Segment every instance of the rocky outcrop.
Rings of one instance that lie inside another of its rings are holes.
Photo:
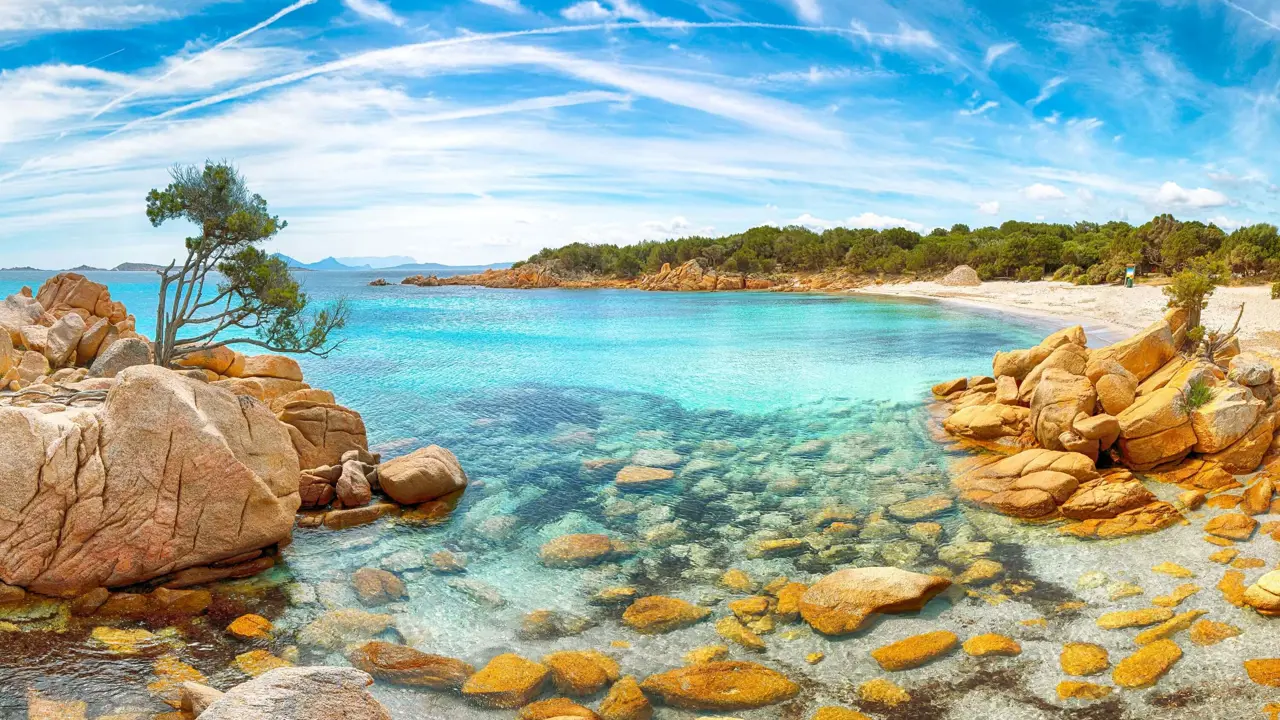
[[[960,492],[962,500],[1019,518],[1036,518],[1052,514],[1076,492],[1082,482],[1093,480],[1098,476],[1092,460],[1079,453],[1032,449],[975,469],[955,479],[953,483]]]
[[[38,408],[0,407],[0,436],[6,439],[0,460],[0,581],[49,595],[74,596],[95,588],[129,585],[244,555],[289,537],[298,503],[298,460],[286,430],[263,405],[153,365],[123,370],[102,406],[47,412]]]
[[[297,453],[302,468],[314,468],[326,465],[340,464],[343,454],[351,450],[368,451],[367,433],[361,416],[355,411],[336,404],[310,401],[297,401],[285,405],[278,414],[279,420],[288,426],[288,434]]]
[[[452,452],[438,446],[432,445],[386,462],[379,466],[379,479],[382,490],[393,500],[403,505],[416,505],[440,498],[466,488],[468,479],[457,459]]]
[[[391,720],[391,714],[369,694],[368,688],[374,680],[367,674],[352,668],[326,667],[287,667],[271,670],[255,679],[231,689],[208,706],[199,717],[203,720],[261,720],[267,718],[274,720]]]
[[[1171,360],[1177,353],[1172,331],[1167,321],[1161,320],[1124,341],[1093,351],[1091,358],[1095,362],[1110,359],[1114,360],[1131,373],[1141,382],[1149,377]]]
[[[1076,417],[1081,414],[1088,416],[1093,414],[1096,403],[1096,395],[1092,385],[1087,377],[1056,368],[1048,368],[1041,377],[1031,398],[1030,411],[1030,421],[1037,440],[1042,447],[1051,450],[1065,450],[1062,435],[1071,431]],[[1073,348],[1078,346],[1064,344],[1063,348]]]
[[[1266,405],[1242,385],[1225,384],[1214,389],[1211,398],[1207,403],[1191,410],[1190,417],[1196,440],[1193,450],[1198,453],[1210,454],[1222,451],[1246,435],[1256,423]]]
[[[77,273],[62,273],[51,278],[41,285],[35,299],[47,312],[59,318],[72,313],[81,315],[82,320],[87,320],[89,316],[103,318],[114,324],[125,321],[129,314],[122,303],[112,301],[108,288],[104,285],[92,281]]]
[[[1164,387],[1140,398],[1117,417],[1121,431],[1119,446],[1122,458],[1127,466],[1136,470],[1144,470],[1182,459],[1192,450],[1197,440],[1182,392],[1175,387]]]
[[[1026,428],[1031,412],[1028,408],[1012,405],[994,403],[982,405],[973,405],[961,408],[944,420],[944,427],[950,432],[955,435],[976,440],[992,440],[1004,437],[1018,437]]]
[[[674,268],[668,263],[663,265],[659,272],[641,277],[637,284],[641,289],[661,291],[704,291],[760,289],[769,287],[769,282],[760,279],[752,280],[745,274],[718,273],[718,271],[705,269],[699,260],[692,259]]]

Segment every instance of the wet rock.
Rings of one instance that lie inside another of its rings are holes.
[[[431,572],[439,574],[458,574],[466,571],[468,561],[466,556],[446,550],[440,550],[428,556]]]
[[[230,690],[208,707],[199,717],[203,720],[255,720],[262,717],[277,720],[391,720],[391,715],[367,692],[372,680],[367,674],[351,668],[321,667],[278,668]]]
[[[1253,484],[1244,491],[1240,506],[1240,510],[1249,515],[1268,514],[1271,510],[1271,504],[1275,488],[1273,480],[1269,477],[1260,475]]]
[[[668,469],[634,465],[629,465],[620,469],[615,476],[615,485],[620,488],[627,489],[638,489],[672,480],[675,476],[674,472]]]
[[[810,720],[872,720],[870,717],[854,710],[832,706],[825,706],[818,709]]]
[[[815,630],[830,635],[844,635],[858,630],[870,614],[878,612],[884,613],[907,612],[921,609],[930,599],[950,586],[950,581],[944,578],[920,574],[893,568],[857,568],[838,571],[821,579],[807,590],[800,600],[800,614]]]
[[[804,553],[810,548],[801,538],[779,538],[777,539],[765,539],[754,542],[748,548],[747,555],[751,558],[765,558],[788,557]]]
[[[1110,666],[1108,650],[1096,644],[1076,642],[1064,644],[1059,659],[1061,668],[1066,674],[1076,676],[1086,676],[1098,674],[1106,670]]]
[[[937,516],[950,511],[954,506],[954,502],[950,497],[943,495],[932,495],[930,496],[892,505],[887,510],[888,514],[898,520],[905,522],[914,522]]]
[[[754,591],[755,584],[747,574],[741,570],[737,569],[730,569],[723,574],[720,580],[720,585],[726,588],[737,592],[748,593]]]
[[[861,684],[858,688],[859,698],[864,702],[875,705],[890,707],[896,707],[910,701],[912,696],[904,689],[891,681],[881,678],[875,678]]]
[[[653,714],[652,707],[643,692],[637,680],[632,676],[628,675],[621,678],[613,685],[599,707],[599,714],[603,720],[650,720]]]
[[[205,683],[209,680],[198,670],[172,654],[165,654],[155,660],[152,670],[156,679],[147,685],[147,690],[156,698],[175,708],[181,708],[183,693],[182,687],[185,682]]]
[[[155,642],[157,637],[144,629],[120,629],[105,627],[95,627],[91,632],[90,638],[104,646],[112,653],[118,655],[131,655],[139,653],[141,649]]]
[[[294,663],[276,656],[264,649],[259,649],[240,654],[235,657],[233,663],[235,667],[245,674],[255,678],[259,677],[273,670],[292,667]]]
[[[553,639],[579,635],[598,624],[594,620],[562,611],[541,609],[527,613],[522,619],[520,628],[517,634],[523,639]]]
[[[641,449],[635,452],[630,460],[633,465],[660,468],[668,468],[678,466],[683,460],[682,456],[670,450]]]
[[[602,562],[615,552],[616,546],[608,536],[600,534],[572,534],[558,537],[543,545],[539,552],[540,559],[543,565],[550,568],[582,568]]]
[[[1131,473],[1124,472],[1082,484],[1072,496],[1058,508],[1064,517],[1079,520],[1113,518],[1127,511],[1146,506],[1157,501],[1156,496],[1146,489],[1142,482],[1133,477]]]
[[[565,698],[555,698],[534,702],[522,708],[519,715],[520,720],[569,720],[573,718],[586,718],[592,720],[598,720],[596,713],[585,707]]]
[[[1204,526],[1205,532],[1211,535],[1237,541],[1244,541],[1249,539],[1258,525],[1257,521],[1246,515],[1238,513],[1230,513],[1211,518]]]
[[[635,587],[627,586],[604,588],[594,594],[588,601],[591,605],[610,607],[614,606],[629,605],[639,596],[639,592]]]
[[[462,687],[462,696],[483,707],[506,709],[518,708],[530,703],[541,691],[550,673],[547,667],[513,654],[503,654],[494,658],[482,669],[471,676]]]
[[[470,665],[457,659],[422,652],[406,646],[372,640],[350,651],[348,658],[354,667],[368,673],[377,680],[405,686],[430,688],[440,690],[455,690],[461,688],[465,682],[476,670]]]
[[[1117,663],[1112,673],[1113,681],[1119,686],[1132,689],[1152,687],[1182,656],[1182,649],[1171,640],[1163,639],[1147,645]]]
[[[1091,459],[1083,454],[1034,449],[1025,451],[973,470],[955,479],[953,483],[961,492],[962,500],[1018,517],[1033,518],[1052,513],[1076,491],[1080,482],[1092,480],[1098,476]]]
[[[1004,635],[989,633],[973,637],[963,643],[962,648],[968,655],[976,657],[995,656],[1016,656],[1021,654],[1022,650],[1020,644],[1015,640]]]
[[[1096,621],[1097,627],[1105,629],[1119,629],[1133,627],[1140,627],[1164,622],[1171,619],[1174,614],[1171,609],[1159,607],[1109,612],[1099,617]]]
[[[1144,646],[1160,640],[1168,639],[1179,632],[1189,628],[1197,620],[1207,612],[1203,610],[1192,610],[1175,616],[1169,620],[1141,632],[1135,638],[1135,645]]]
[[[954,580],[956,584],[973,586],[990,584],[1004,574],[1004,567],[1001,563],[987,559],[978,559]]]
[[[402,505],[415,505],[442,498],[467,487],[468,479],[456,457],[452,452],[438,446],[433,445],[415,451],[407,455],[387,461],[378,466],[379,487],[391,498]]]
[[[1197,585],[1188,583],[1178,586],[1168,595],[1154,597],[1152,603],[1157,606],[1170,608],[1175,607],[1188,598],[1200,592],[1201,588]]]
[[[1245,574],[1236,570],[1227,570],[1217,586],[1222,593],[1227,602],[1238,607],[1242,607],[1246,604],[1244,596],[1248,589],[1244,582]]]
[[[332,651],[341,650],[349,644],[368,641],[394,624],[394,615],[376,614],[356,609],[338,609],[327,612],[303,628],[298,635],[298,641],[301,645],[326,649]]]
[[[41,697],[38,693],[32,691],[28,698],[26,716],[28,720],[86,720],[87,704],[82,701],[70,700],[66,701],[46,699]]]
[[[763,651],[766,647],[764,640],[755,632],[745,625],[738,617],[729,616],[720,619],[715,624],[716,631],[720,636],[749,650],[756,651]]]
[[[800,687],[780,673],[758,664],[746,662],[711,662],[684,667],[649,677],[640,684],[645,692],[660,697],[665,704],[681,709],[721,711],[752,709],[776,704],[795,697]]]
[[[1113,688],[1092,683],[1068,680],[1060,682],[1056,688],[1056,693],[1059,700],[1081,700],[1094,701],[1104,699],[1112,694]]]
[[[1244,661],[1244,667],[1249,678],[1257,684],[1272,687],[1280,687],[1280,659],[1254,659]]]
[[[271,622],[265,618],[255,614],[247,614],[238,618],[227,627],[227,631],[231,634],[242,639],[252,640],[257,639],[264,639],[270,636],[273,628]]]
[[[407,597],[407,593],[404,583],[394,574],[381,569],[365,567],[354,572],[351,577],[351,583],[361,603],[370,607],[383,605]]]
[[[872,650],[871,655],[884,670],[897,671],[915,668],[952,651],[959,642],[958,637],[950,631],[940,630],[909,637],[903,640]]]
[[[340,530],[369,524],[385,516],[392,516],[399,512],[398,506],[388,503],[378,503],[364,507],[341,510],[332,510],[323,515],[323,525],[330,530]]]
[[[498,608],[506,606],[507,601],[497,589],[485,582],[468,578],[460,578],[448,581],[448,586],[462,593],[476,603],[489,608]]]
[[[637,632],[644,634],[664,634],[699,622],[711,615],[709,610],[695,606],[683,600],[661,596],[648,596],[635,601],[623,614],[623,623]]]
[[[620,678],[620,670],[617,662],[608,656],[596,651],[565,651],[548,654],[542,658],[542,663],[549,668],[552,682],[558,692],[565,695],[577,697],[592,695]]]
[[[1030,419],[1030,409],[1010,404],[968,405],[958,409],[943,421],[944,428],[953,435],[978,440],[994,440],[1004,437],[1018,437],[1025,429]]]
[[[1210,646],[1222,641],[1241,634],[1242,630],[1235,626],[1211,620],[1202,619],[1192,624],[1189,635],[1193,643],[1202,646]]]
[[[200,683],[190,681],[181,683],[181,701],[179,709],[184,712],[188,712],[197,717],[226,693]]]
[[[1264,574],[1243,593],[1243,601],[1260,614],[1270,616],[1280,616],[1280,569]]]

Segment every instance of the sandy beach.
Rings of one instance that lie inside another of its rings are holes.
[[[933,282],[916,282],[871,286],[851,292],[876,295],[927,298],[1024,314],[1056,317],[1072,323],[1091,322],[1104,326],[1121,335],[1126,335],[1159,319],[1166,310],[1166,298],[1158,286],[1143,285],[1132,288],[1108,285],[1096,286],[1078,286],[1063,282],[1033,282],[993,281],[974,287],[952,287]],[[1224,287],[1216,290],[1203,314],[1205,327],[1229,329],[1242,302],[1245,306],[1239,335],[1245,347],[1280,354],[1280,300],[1271,300],[1269,286],[1248,287]]]

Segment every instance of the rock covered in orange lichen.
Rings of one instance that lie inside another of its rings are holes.
[[[463,696],[482,706],[505,709],[514,709],[528,704],[540,693],[550,671],[547,667],[514,654],[503,654],[494,658],[482,669],[471,676],[462,686]]]
[[[1112,674],[1113,681],[1122,687],[1133,689],[1152,687],[1182,656],[1182,650],[1174,641],[1163,639],[1147,645],[1117,663]]]
[[[871,651],[871,655],[884,670],[897,671],[918,667],[953,650],[959,641],[958,637],[950,631],[940,630],[913,636]]]
[[[599,713],[603,720],[650,720],[653,713],[651,705],[641,689],[639,682],[632,676],[624,676],[614,683],[599,707]]]
[[[456,659],[425,653],[409,647],[381,641],[371,641],[359,646],[351,651],[348,658],[352,665],[379,680],[401,685],[439,689],[459,689],[475,671],[471,665]]]
[[[963,643],[962,648],[968,655],[976,657],[995,656],[1016,656],[1022,653],[1021,645],[1014,639],[1004,635],[989,633],[973,637]]]
[[[552,653],[543,657],[541,662],[550,669],[552,681],[557,691],[563,694],[573,696],[584,696],[594,694],[619,678],[620,670],[617,662],[608,656],[597,651],[565,651]]]
[[[811,586],[800,598],[799,609],[802,616],[813,628],[827,635],[844,635],[858,630],[871,613],[893,613],[919,610],[931,599],[952,584],[946,578],[916,573],[890,567],[871,567],[846,569],[830,574]]]
[[[706,663],[688,666],[649,677],[640,685],[644,691],[661,697],[666,704],[681,709],[722,711],[751,709],[772,705],[796,697],[800,687],[780,673],[756,663],[731,661]]]
[[[623,614],[623,622],[637,632],[644,634],[664,634],[699,622],[710,616],[710,610],[693,605],[684,600],[662,596],[648,596],[635,601]]]

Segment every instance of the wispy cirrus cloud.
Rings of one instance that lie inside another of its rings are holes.
[[[407,22],[391,8],[387,3],[380,0],[342,0],[345,6],[362,17],[398,26],[404,26]]]
[[[992,68],[998,59],[1004,56],[1018,47],[1017,43],[1010,42],[1008,43],[1002,43],[990,46],[987,50],[984,56],[984,67],[988,70]]]
[[[1067,76],[1057,76],[1049,80],[1042,85],[1038,95],[1027,102],[1027,107],[1033,109],[1050,98],[1057,92],[1057,88],[1067,81]]]

